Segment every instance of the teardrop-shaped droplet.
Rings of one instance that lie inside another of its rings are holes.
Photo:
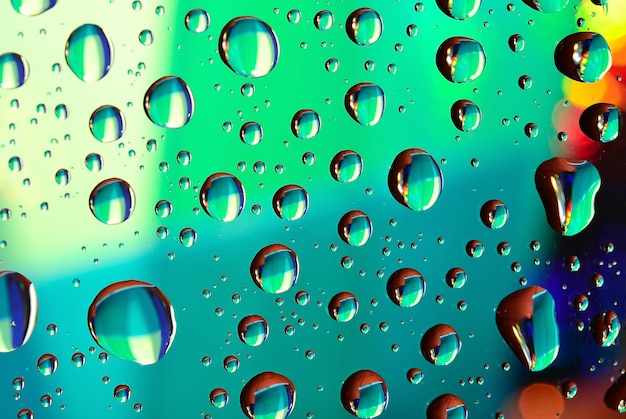
[[[88,311],[88,325],[92,336],[98,344],[107,352],[120,358],[138,363],[142,365],[154,364],[162,358],[169,349],[174,339],[176,331],[176,322],[173,308],[169,300],[158,287],[145,282],[133,280],[126,280],[109,285],[99,292],[91,304]]]
[[[117,107],[109,105],[105,105],[98,108],[92,113],[89,121],[89,125],[92,135],[99,141],[105,143],[116,141],[123,135],[125,127],[125,120],[121,111]]]
[[[262,290],[269,293],[282,293],[289,290],[296,284],[300,270],[298,257],[293,250],[281,244],[272,244],[261,249],[255,256],[252,261],[250,268],[250,273],[255,284]]]
[[[130,399],[131,395],[131,390],[129,386],[125,384],[121,384],[117,386],[116,386],[113,392],[114,397],[118,402],[123,403],[127,402]]]
[[[341,239],[349,245],[358,247],[366,244],[372,235],[372,224],[370,218],[364,212],[357,210],[353,210],[343,215],[338,224],[338,232]]]
[[[352,86],[347,92],[344,99],[344,105],[349,115],[358,123],[365,126],[371,126],[375,125],[379,122],[383,115],[385,107],[385,96],[383,91],[377,84],[363,82]]]
[[[269,332],[269,326],[265,318],[259,315],[250,315],[245,317],[239,322],[238,329],[238,335],[241,341],[246,344],[252,346],[259,346],[267,339]]]
[[[28,63],[24,57],[16,53],[5,53],[0,56],[0,87],[3,89],[14,89],[23,85],[29,77],[29,67]]]
[[[389,400],[389,395],[387,386],[385,381],[380,375],[373,371],[369,370],[360,370],[350,375],[342,385],[340,398],[343,406],[349,413],[359,418],[374,418],[379,416],[386,410]]]
[[[619,413],[626,413],[626,375],[620,375],[617,379],[607,390],[603,399],[604,402],[607,407]]]
[[[524,366],[530,371],[540,371],[548,367],[557,357],[559,350],[559,331],[555,311],[555,302],[551,294],[545,289],[539,286],[532,286],[514,292],[505,297],[499,304],[496,313],[496,323],[502,337]]]
[[[591,333],[594,340],[597,344],[603,347],[607,347],[613,345],[619,334],[621,327],[619,319],[616,313],[611,310],[598,313],[591,319]]]
[[[113,45],[100,26],[93,24],[84,24],[73,31],[66,42],[65,51],[66,62],[74,74],[80,79],[88,83],[96,82],[106,76],[110,69],[113,59]]]
[[[620,134],[623,121],[621,112],[617,106],[606,103],[597,103],[586,108],[581,114],[579,121],[579,125],[583,133],[593,140],[605,143],[615,140]]]
[[[15,11],[25,16],[36,16],[42,14],[56,5],[57,0],[11,0],[11,3]]]
[[[367,8],[361,8],[352,12],[348,17],[345,26],[348,37],[356,44],[362,46],[370,45],[376,42],[381,37],[383,30],[383,22],[381,17],[375,9]]]
[[[249,419],[285,419],[289,417],[295,405],[296,399],[296,390],[291,380],[283,375],[272,372],[263,372],[250,379],[244,386],[240,394],[240,405],[243,412]]]
[[[236,17],[228,22],[220,33],[219,52],[223,62],[234,72],[242,77],[256,78],[265,76],[273,70],[279,58],[279,44],[275,33],[268,24],[256,18],[250,16]]]
[[[594,217],[595,211],[595,197],[601,185],[601,180],[598,170],[588,161],[579,161],[556,157],[542,163],[538,168],[535,174],[535,184],[543,204],[548,222],[555,231],[565,236],[572,236],[577,234],[587,227]]]
[[[443,42],[437,51],[436,56],[436,64],[441,74],[448,80],[454,83],[465,83],[474,80],[482,74],[486,64],[486,57],[482,45],[476,40],[464,37],[452,37]]]
[[[92,212],[97,219],[103,223],[108,224],[118,224],[127,220],[133,212],[135,205],[135,196],[132,188],[126,181],[116,178],[113,178],[100,182],[92,191],[89,198],[89,205]]]
[[[420,345],[422,354],[427,361],[435,365],[440,366],[449,365],[457,356],[461,348],[461,341],[457,332],[450,326],[446,324],[439,324],[430,328],[423,336]]]
[[[468,410],[463,400],[453,394],[444,394],[434,399],[428,406],[426,414],[426,419],[468,419]]]
[[[358,302],[355,296],[349,292],[340,292],[332,297],[328,305],[328,312],[333,319],[339,322],[347,322],[353,319],[358,311]]]
[[[499,229],[503,227],[506,223],[508,219],[509,214],[507,206],[503,202],[499,200],[489,200],[482,205],[480,212],[480,216],[481,220],[486,227],[493,229]]]
[[[294,136],[301,139],[308,139],[317,135],[321,128],[321,119],[319,115],[316,111],[308,109],[297,111],[294,115],[291,122],[291,129]]]
[[[145,94],[144,101],[144,108],[147,115],[152,122],[159,127],[174,128],[180,128],[186,125],[190,120],[194,112],[194,100],[192,92],[183,79],[175,76],[167,76],[161,78],[152,84]]]
[[[262,128],[260,124],[256,122],[247,122],[240,128],[240,138],[242,142],[248,145],[257,145],[262,141],[263,137],[263,132]]]
[[[357,152],[350,150],[343,150],[336,154],[333,158],[330,165],[330,171],[331,175],[337,182],[344,183],[352,182],[359,178],[363,169],[363,161],[361,157]]]
[[[451,117],[453,123],[458,130],[465,132],[469,132],[475,130],[480,124],[482,117],[479,107],[473,102],[469,100],[458,100],[451,106]]]
[[[415,148],[408,149],[398,154],[394,160],[388,175],[388,187],[393,197],[401,204],[414,211],[421,211],[426,210],[433,206],[439,197],[444,185],[443,177],[439,167],[431,155],[420,149]]]
[[[272,200],[274,212],[282,219],[291,221],[299,219],[305,215],[308,209],[309,203],[309,196],[305,189],[297,185],[287,185],[280,188],[274,195]]]
[[[414,269],[410,268],[402,268],[392,273],[389,278],[386,285],[387,295],[393,303],[400,307],[412,307],[420,302],[426,290],[426,283],[421,273]]]
[[[546,13],[553,13],[558,12],[566,8],[570,0],[524,0],[525,3],[536,10]]]
[[[579,32],[567,36],[563,40],[559,42],[555,50],[554,57],[555,64],[558,70],[563,74],[573,80],[588,83],[592,83],[601,79],[609,70],[612,64],[612,56],[607,42],[601,34],[593,32]]]
[[[206,10],[197,8],[189,11],[185,17],[185,25],[188,31],[194,33],[200,33],[205,32],[208,28],[210,24],[210,19],[209,15]]]
[[[55,177],[55,179],[56,183],[60,186],[65,186],[70,182],[71,178],[70,172],[66,169],[60,169],[56,172]]]
[[[437,0],[436,2],[441,11],[450,17],[457,20],[464,20],[473,17],[478,11],[481,4],[481,0]]]
[[[230,222],[237,218],[241,213],[245,205],[245,191],[240,181],[234,176],[227,173],[216,173],[207,178],[201,188],[200,193],[201,204],[206,213],[213,218],[225,222]]]
[[[40,373],[45,376],[51,375],[55,373],[58,367],[58,359],[52,354],[44,354],[38,359],[37,364],[37,368]]]
[[[8,271],[0,271],[0,353],[13,351],[26,343],[31,336],[36,323],[38,310],[37,296],[34,286],[31,281],[19,273]]]

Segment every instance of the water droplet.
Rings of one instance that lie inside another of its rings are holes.
[[[23,165],[22,161],[18,156],[14,156],[9,159],[8,166],[11,172],[12,172],[16,173],[21,171],[23,167]]]
[[[525,367],[530,371],[540,371],[548,367],[557,357],[559,350],[559,334],[555,311],[555,302],[551,294],[544,288],[537,286],[532,286],[514,292],[505,297],[499,304],[496,313],[496,324],[504,340]]]
[[[535,174],[535,184],[544,206],[548,222],[554,230],[564,236],[572,236],[577,234],[587,227],[592,220],[595,212],[595,197],[600,187],[601,181],[599,173],[593,164],[585,160],[580,161],[557,157],[541,163]]]
[[[100,26],[93,24],[84,24],[73,31],[66,42],[65,49],[65,55],[66,61],[71,70],[77,77],[85,82],[90,83],[96,82],[106,76],[110,69],[113,59],[113,45]]]
[[[433,157],[424,150],[413,148],[404,151],[397,155],[393,162],[388,175],[388,187],[393,197],[401,204],[414,211],[421,211],[426,210],[433,206],[437,200],[443,188],[443,177],[439,167]]]
[[[262,316],[256,315],[248,315],[239,322],[238,329],[238,335],[241,341],[246,344],[252,346],[259,346],[267,339],[269,332],[269,326],[266,320]]]
[[[125,384],[121,384],[117,386],[116,386],[113,393],[114,397],[118,402],[123,403],[127,402],[130,399],[131,395],[131,390],[129,386]]]
[[[149,283],[133,280],[127,280],[111,284],[101,290],[90,305],[88,313],[88,324],[90,332],[95,341],[105,350],[111,354],[123,359],[144,365],[153,364],[160,360],[168,351],[174,339],[176,332],[176,322],[173,308],[168,299],[159,288]]]
[[[340,398],[343,406],[348,412],[357,417],[362,418],[374,418],[380,416],[387,408],[389,399],[389,395],[386,383],[382,377],[374,371],[368,370],[360,370],[349,376],[342,385]]]
[[[17,419],[34,419],[34,415],[32,411],[30,409],[24,408],[19,411],[17,415]]]
[[[452,394],[444,394],[434,399],[429,405],[427,409],[426,416],[427,419],[467,419],[468,415],[468,411],[464,401],[457,396]]]
[[[457,356],[462,346],[460,338],[456,331],[451,326],[444,324],[439,324],[430,328],[423,336],[420,345],[422,354],[427,361],[437,366],[442,366],[449,365]]]
[[[453,268],[449,270],[446,274],[446,284],[451,288],[462,288],[465,284],[467,280],[467,274],[462,268]]]
[[[321,128],[321,120],[319,115],[316,111],[308,109],[297,111],[294,115],[291,122],[291,130],[294,136],[301,139],[309,139],[317,135]]]
[[[437,51],[436,58],[436,64],[441,74],[448,80],[454,83],[465,83],[476,79],[484,70],[486,63],[486,57],[483,49],[480,43],[473,39],[462,37],[452,37],[443,42]]]
[[[622,413],[626,413],[626,376],[620,375],[617,379],[606,392],[603,400],[606,406],[615,411]]]
[[[355,296],[348,292],[340,292],[332,297],[328,306],[328,312],[333,319],[340,322],[347,322],[353,319],[358,311],[358,302]]]
[[[363,168],[363,162],[361,157],[357,152],[350,150],[344,150],[336,154],[333,158],[330,165],[330,172],[332,177],[337,181],[341,183],[347,183],[355,181],[361,175]]]
[[[596,82],[602,78],[609,70],[612,64],[612,55],[606,40],[602,35],[592,32],[579,32],[567,36],[563,40],[559,42],[555,50],[554,57],[556,67],[563,74],[573,80],[588,83]]]
[[[378,12],[370,8],[361,8],[352,12],[348,17],[345,26],[348,37],[356,44],[362,46],[370,45],[376,42],[381,37],[383,30],[383,22],[381,17]]]
[[[581,312],[586,311],[589,305],[589,301],[587,296],[583,294],[578,294],[574,299],[573,304],[576,309],[577,310]]]
[[[501,201],[497,200],[491,200],[484,203],[481,208],[480,212],[480,216],[481,220],[486,227],[493,229],[498,229],[504,226],[508,219],[509,214],[507,206]]]
[[[139,33],[138,38],[141,44],[145,46],[147,46],[151,45],[154,41],[154,37],[153,32],[147,29],[144,29]]]
[[[263,372],[250,379],[244,386],[240,395],[240,405],[244,414],[251,419],[269,418],[278,419],[286,419],[291,413],[294,407],[296,400],[296,390],[291,380],[285,376],[272,372]]]
[[[616,139],[620,133],[622,124],[622,116],[618,107],[614,105],[606,103],[598,103],[590,106],[584,110],[580,116],[579,125],[583,133],[593,140],[605,143],[610,142]]]
[[[296,24],[300,22],[301,18],[301,14],[300,10],[296,9],[292,9],[287,13],[287,17],[288,21],[292,24]]]
[[[185,17],[185,25],[188,30],[193,33],[200,33],[205,32],[208,28],[210,24],[210,18],[208,13],[203,9],[198,8],[189,11]]]
[[[89,125],[92,135],[99,141],[105,143],[116,141],[123,135],[125,127],[125,120],[123,115],[117,107],[109,105],[105,105],[98,108],[92,113],[89,121]]]
[[[205,181],[200,190],[201,205],[208,215],[220,221],[229,222],[237,218],[241,213],[245,205],[245,191],[240,181],[234,176],[227,173],[217,173],[208,177]]]
[[[304,216],[308,210],[309,200],[309,196],[305,189],[297,185],[287,185],[280,188],[274,195],[272,200],[274,212],[282,219],[287,220],[297,220]]]
[[[45,354],[40,357],[37,362],[37,368],[40,373],[45,376],[51,375],[57,370],[58,364],[58,360],[54,355],[50,354]]]
[[[254,78],[262,77],[270,73],[277,63],[279,56],[279,44],[275,33],[268,24],[254,17],[246,16],[233,19],[226,24],[220,33],[219,52],[224,63],[234,72],[240,76]]]
[[[479,10],[481,4],[481,0],[437,0],[437,4],[443,13],[456,20],[465,20],[474,16]]]
[[[269,293],[281,293],[286,291],[293,287],[297,281],[299,272],[299,261],[295,252],[291,249],[281,244],[272,244],[261,249],[255,256],[252,261],[250,268],[250,273],[255,284],[262,290]]]
[[[71,361],[74,366],[78,368],[82,367],[85,363],[86,359],[84,354],[80,352],[76,352],[78,353],[74,353],[71,357]]]
[[[539,11],[546,13],[553,13],[558,12],[562,10],[568,6],[569,0],[553,0],[549,1],[541,0],[524,0],[524,2],[533,8]]]
[[[243,124],[240,130],[240,138],[242,142],[248,145],[257,145],[262,141],[263,137],[263,132],[262,128],[260,124],[256,122],[247,122]]]
[[[317,13],[314,18],[314,23],[317,29],[321,31],[327,30],[331,28],[334,22],[334,17],[331,11],[327,10],[324,10]]]
[[[19,54],[15,53],[5,53],[0,56],[0,87],[4,89],[14,89],[20,87],[27,81],[29,74],[29,65],[25,58]]]
[[[42,14],[56,5],[57,0],[11,0],[11,3],[15,11],[25,16],[36,16]]]
[[[417,384],[421,383],[424,377],[424,375],[422,371],[418,368],[412,368],[408,370],[406,375],[408,380],[411,384]]]
[[[101,182],[92,191],[89,198],[89,206],[94,216],[103,223],[108,224],[118,224],[127,220],[133,212],[135,204],[135,196],[131,187],[126,181],[116,178],[112,178]]]
[[[597,344],[603,347],[607,347],[613,345],[619,334],[621,327],[617,314],[613,311],[609,310],[596,314],[591,321],[591,333],[594,340]]]
[[[190,120],[194,112],[194,99],[191,90],[184,80],[175,76],[165,76],[154,82],[146,92],[144,99],[144,109],[149,119],[156,125],[160,127],[173,128],[180,128],[186,125]]]
[[[192,228],[188,227],[181,229],[179,236],[179,240],[182,245],[186,247],[190,247],[194,245],[197,239],[197,235],[196,231]]]
[[[482,117],[481,111],[475,103],[469,100],[458,100],[451,106],[451,117],[453,123],[458,130],[465,132],[469,132],[475,130],[480,124]]]
[[[401,307],[412,307],[420,302],[426,290],[426,284],[421,273],[414,269],[410,268],[402,268],[391,274],[387,282],[386,288],[388,296],[393,303]]]
[[[25,380],[21,377],[17,377],[12,380],[12,384],[13,388],[17,391],[21,391],[24,388],[25,384]]]
[[[212,405],[218,408],[223,408],[228,404],[229,398],[228,392],[222,388],[217,388],[212,390],[209,395],[209,399]]]
[[[352,246],[357,246],[357,247],[365,245],[372,235],[373,230],[371,220],[364,212],[357,210],[353,210],[343,215],[338,224],[338,232],[341,239],[346,243]]]
[[[385,107],[385,96],[383,91],[378,85],[371,83],[364,82],[356,84],[349,89],[346,94],[344,100],[345,107],[349,115],[358,123],[365,126],[371,126],[375,125],[379,122],[383,115]]]
[[[40,397],[40,405],[41,403],[42,407],[47,408],[51,406],[53,402],[52,399],[52,398],[49,394],[45,394]]]
[[[165,218],[169,216],[172,212],[173,208],[172,204],[169,201],[165,200],[159,200],[155,206],[155,214],[161,218]]]
[[[19,273],[8,271],[0,271],[0,300],[3,301],[0,311],[3,320],[0,325],[0,353],[5,352],[10,352],[24,345],[30,338],[34,329],[37,318],[38,309],[37,296],[34,286],[31,281]]]
[[[578,388],[575,382],[568,380],[561,384],[561,392],[566,399],[571,399],[575,397],[578,391]]]

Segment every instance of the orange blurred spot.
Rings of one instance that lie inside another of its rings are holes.
[[[611,76],[609,72],[603,78],[596,82],[592,83],[585,83],[574,81],[568,78],[564,78],[563,85],[563,90],[570,103],[576,105],[583,107],[602,101],[607,92],[609,76],[610,78]]]
[[[522,391],[519,400],[519,408],[523,419],[539,419],[556,418],[563,415],[564,403],[562,396],[555,386],[543,383],[532,384]]]

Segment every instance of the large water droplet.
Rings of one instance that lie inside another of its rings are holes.
[[[179,234],[179,240],[181,244],[185,247],[190,247],[194,245],[197,239],[197,235],[196,231],[192,228],[190,227],[186,227],[181,230]]]
[[[389,278],[386,285],[387,295],[393,303],[401,307],[413,307],[421,301],[426,289],[426,284],[421,273],[414,269],[410,268],[402,268],[392,273]]]
[[[368,370],[360,370],[349,376],[342,385],[340,398],[343,406],[348,412],[357,417],[362,418],[374,418],[379,416],[384,412],[388,405],[389,395],[386,383],[382,377],[374,371]]]
[[[427,409],[426,416],[427,419],[467,419],[468,415],[468,411],[464,401],[457,396],[452,394],[444,394],[434,399],[429,405]]]
[[[224,63],[235,73],[244,77],[256,78],[266,76],[275,66],[279,57],[279,45],[277,37],[271,27],[266,23],[254,17],[246,16],[233,19],[227,23],[220,34],[219,53]]]
[[[291,129],[294,136],[301,139],[308,139],[317,135],[321,128],[321,120],[319,114],[313,110],[307,109],[297,111],[294,115],[291,122]]]
[[[422,149],[413,148],[404,151],[397,155],[393,162],[388,175],[388,187],[393,197],[401,204],[414,211],[421,211],[426,210],[433,206],[439,197],[443,187],[443,177],[439,167],[431,155]]]
[[[114,397],[118,402],[123,403],[127,402],[130,399],[131,395],[131,390],[129,386],[125,384],[121,384],[117,386],[116,386],[113,392]]]
[[[436,2],[441,11],[450,17],[457,20],[464,20],[473,17],[478,11],[481,4],[481,0],[437,0]]]
[[[251,419],[286,419],[291,413],[294,407],[296,400],[296,390],[291,380],[284,376],[273,372],[264,372],[257,375],[247,382],[243,388],[240,395],[240,403],[242,410],[247,417]]]
[[[272,244],[261,249],[255,256],[252,261],[250,268],[250,273],[255,284],[262,290],[269,293],[281,293],[286,291],[293,287],[297,281],[299,273],[299,261],[295,252],[291,249],[281,244]]]
[[[37,368],[40,373],[45,376],[51,375],[55,373],[58,367],[58,360],[54,355],[50,354],[44,354],[38,359],[37,364]]]
[[[614,105],[606,103],[598,103],[590,106],[583,111],[579,120],[579,125],[583,133],[593,140],[603,142],[610,142],[616,139],[620,133],[622,124],[622,116],[618,107]]]
[[[546,13],[553,13],[558,12],[562,10],[568,6],[569,0],[524,0],[524,2],[533,8],[539,11]]]
[[[248,145],[257,145],[262,141],[263,137],[263,132],[262,128],[260,124],[256,122],[247,122],[240,128],[240,138],[242,142]]]
[[[218,408],[223,408],[228,404],[229,398],[228,392],[222,388],[213,389],[209,395],[209,399],[212,405]]]
[[[504,226],[508,219],[509,214],[508,209],[505,204],[501,201],[497,200],[489,200],[482,205],[480,212],[480,216],[481,220],[486,227],[493,229],[498,229]]]
[[[451,117],[453,123],[458,130],[465,132],[469,132],[475,130],[480,124],[482,117],[481,111],[475,103],[469,100],[458,100],[451,106]]]
[[[203,9],[198,8],[189,11],[185,17],[185,25],[188,30],[193,33],[201,33],[207,30],[210,24],[210,18],[208,13]]]
[[[248,315],[239,322],[238,329],[238,335],[241,341],[246,344],[252,346],[259,346],[267,339],[269,332],[269,326],[266,320],[261,315]]]
[[[0,56],[0,87],[4,89],[13,89],[22,86],[28,78],[29,72],[29,65],[25,58],[19,54],[15,53],[5,53]]]
[[[563,74],[573,80],[588,83],[596,82],[602,78],[609,70],[612,64],[612,55],[606,40],[602,35],[592,32],[580,32],[569,35],[559,42],[555,50],[554,57],[556,67]]]
[[[92,113],[89,121],[89,125],[92,135],[99,141],[105,143],[116,141],[123,135],[125,127],[125,120],[121,111],[116,106],[106,105],[98,108]]]
[[[57,0],[10,0],[14,10],[19,13],[26,16],[36,16],[42,14],[56,5]]]
[[[0,352],[10,352],[24,345],[29,339],[34,329],[37,317],[38,310],[37,297],[34,286],[31,281],[19,273],[8,271],[0,271]]]
[[[597,344],[603,347],[607,347],[613,345],[619,334],[621,327],[617,314],[611,310],[598,313],[591,319],[591,333],[594,340]]]
[[[452,37],[443,42],[437,51],[436,56],[436,64],[441,74],[448,80],[454,83],[464,83],[474,80],[482,74],[486,64],[486,57],[483,49],[480,43],[473,39],[462,37]]]
[[[144,98],[144,108],[147,115],[151,121],[159,127],[174,128],[180,128],[186,125],[190,120],[194,112],[194,100],[193,95],[189,87],[183,79],[175,76],[167,76],[161,78],[153,83],[147,91]]]
[[[361,8],[352,12],[348,17],[345,26],[348,37],[355,43],[362,46],[371,45],[379,39],[383,31],[383,22],[378,12],[370,8]]]
[[[601,180],[597,169],[588,161],[579,161],[556,157],[542,163],[537,169],[535,176],[535,184],[544,206],[548,222],[553,229],[564,236],[572,236],[577,234],[587,227],[592,220],[595,212],[594,204],[596,194],[600,188]]]
[[[89,202],[90,208],[95,217],[100,221],[106,224],[118,224],[127,220],[133,212],[135,204],[135,198],[134,193],[131,187],[126,181],[116,178],[112,178],[101,182],[94,188],[90,195]]]
[[[372,237],[372,224],[369,217],[364,212],[357,210],[353,210],[343,215],[338,224],[338,232],[341,239],[346,243],[352,246],[363,246]]]
[[[309,201],[308,193],[301,187],[297,185],[287,185],[280,188],[274,195],[272,200],[274,212],[281,218],[285,220],[296,220],[304,216],[308,209]]]
[[[340,292],[332,297],[328,305],[328,312],[333,319],[340,322],[347,322],[354,318],[358,311],[358,302],[356,298],[352,293],[346,292]]]
[[[128,280],[111,284],[100,291],[91,304],[88,311],[88,324],[91,334],[95,340],[104,350],[117,357],[144,365],[156,363],[167,353],[174,339],[176,331],[176,322],[173,308],[168,299],[159,288],[149,283],[133,280]]]
[[[245,205],[245,191],[240,181],[234,176],[227,173],[216,173],[207,178],[201,188],[200,193],[201,204],[206,213],[210,216],[216,219],[224,222],[228,222],[232,221],[240,215]]]
[[[557,357],[559,350],[559,332],[555,312],[555,302],[551,294],[545,289],[539,286],[533,286],[514,292],[505,297],[499,304],[496,313],[496,323],[502,337],[525,367],[531,371],[540,371],[548,367]]]
[[[385,96],[383,91],[377,84],[363,82],[356,84],[349,89],[345,95],[344,104],[349,115],[358,123],[365,126],[371,126],[375,125],[379,122],[383,115],[385,107]]]
[[[327,30],[331,28],[334,22],[334,17],[331,11],[327,10],[322,10],[315,15],[314,19],[314,23],[317,29],[321,31]]]
[[[355,181],[361,175],[363,168],[363,162],[361,157],[357,152],[350,150],[343,150],[336,154],[333,158],[330,165],[330,172],[332,177],[337,181],[341,183],[347,183]]]
[[[626,376],[620,375],[614,383],[608,389],[605,394],[604,398],[604,402],[607,407],[620,413],[626,413]]]
[[[88,83],[96,82],[106,76],[110,69],[113,59],[113,45],[100,26],[93,24],[84,24],[73,31],[66,42],[65,51],[66,62],[74,74],[80,79]]]
[[[457,356],[462,346],[460,338],[456,331],[451,326],[444,324],[439,324],[430,328],[423,336],[421,342],[421,352],[425,359],[434,365],[441,366],[449,365]]]

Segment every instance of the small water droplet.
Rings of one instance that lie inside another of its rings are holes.
[[[358,123],[365,126],[374,126],[379,122],[383,115],[385,107],[385,96],[383,91],[378,85],[371,83],[364,82],[353,85],[345,94],[344,103],[345,107],[349,115]]]
[[[469,100],[458,100],[451,106],[451,117],[453,123],[457,129],[463,132],[469,132],[475,130],[480,124],[482,117],[482,113],[476,104]]]
[[[341,389],[341,401],[344,408],[353,415],[360,418],[374,418],[380,416],[387,408],[389,399],[389,395],[386,383],[382,377],[374,371],[368,370],[360,370],[350,375],[344,382]]]
[[[424,377],[424,375],[422,371],[418,368],[412,368],[408,370],[406,375],[408,380],[411,384],[417,384],[421,383]]]
[[[463,400],[453,394],[448,393],[437,397],[428,406],[426,416],[427,419],[467,419],[468,415],[468,410]]]
[[[341,183],[347,183],[355,181],[361,175],[363,168],[363,162],[361,157],[357,152],[350,150],[343,150],[336,154],[333,158],[330,165],[330,172],[332,177],[337,181]]]
[[[503,202],[499,200],[489,200],[482,205],[480,212],[480,216],[481,220],[486,227],[493,229],[499,229],[503,227],[506,223],[508,219],[509,214],[507,206]]]
[[[127,220],[133,212],[135,204],[135,196],[132,188],[126,181],[116,178],[112,178],[101,182],[92,191],[89,198],[89,206],[94,216],[103,223],[108,224],[118,224]]]
[[[465,20],[474,16],[478,11],[481,4],[481,0],[437,0],[437,5],[443,13],[456,20]]]
[[[196,231],[192,228],[190,227],[186,227],[181,230],[179,234],[179,240],[182,245],[186,247],[190,247],[194,245],[197,239],[197,235]]]
[[[252,346],[258,346],[265,342],[269,334],[269,326],[266,320],[262,316],[256,315],[248,315],[241,320],[238,325],[238,335],[241,341],[246,344]]]
[[[373,230],[371,220],[364,212],[357,210],[353,210],[343,215],[338,224],[338,232],[341,239],[346,243],[352,246],[357,246],[357,247],[365,245],[372,235]]]
[[[262,128],[260,124],[256,122],[247,122],[243,124],[240,130],[240,138],[243,143],[249,145],[257,145],[262,141],[263,137],[263,132]]]
[[[619,335],[621,327],[617,314],[614,311],[608,310],[599,313],[594,316],[591,321],[591,333],[594,340],[597,344],[603,347],[607,347],[613,345]]]
[[[175,76],[165,76],[154,82],[146,92],[144,98],[144,109],[149,119],[156,125],[160,127],[173,128],[180,128],[186,125],[190,120],[194,112],[194,100],[193,95],[189,87],[183,79]]]
[[[203,184],[200,190],[200,198],[202,207],[209,216],[223,222],[230,222],[237,218],[241,213],[245,205],[245,191],[240,181],[234,176],[227,173],[217,173],[208,177]]]
[[[514,34],[509,37],[508,42],[509,47],[513,52],[517,53],[523,51],[525,47],[525,38],[520,34]]]
[[[117,386],[116,386],[113,392],[114,397],[118,402],[123,403],[127,402],[130,399],[131,395],[131,390],[129,386],[125,384],[121,384]]]
[[[445,324],[439,324],[430,328],[423,336],[420,345],[422,354],[427,361],[437,366],[443,366],[448,365],[454,361],[460,351],[462,344],[459,336],[455,330],[450,326]]]
[[[327,10],[324,10],[317,13],[314,18],[314,23],[317,29],[321,31],[325,31],[331,28],[334,22],[334,17],[331,11]]]
[[[58,360],[54,355],[50,354],[45,354],[40,357],[37,362],[37,368],[40,373],[45,376],[49,376],[56,372],[58,365]]]
[[[449,270],[446,274],[446,284],[451,288],[456,288],[454,289],[462,288],[465,284],[467,280],[467,274],[462,268],[453,268]]]
[[[434,158],[424,150],[413,148],[404,151],[397,155],[393,162],[388,175],[388,187],[393,197],[401,204],[414,211],[423,211],[428,209],[433,206],[439,197],[444,185],[442,173]]]
[[[449,81],[455,83],[465,83],[474,80],[482,74],[486,64],[486,57],[482,45],[474,39],[462,37],[452,37],[443,42],[437,51],[436,58],[436,64],[441,74]]]
[[[206,10],[197,8],[189,11],[186,15],[184,20],[186,28],[189,32],[196,33],[202,33],[206,31],[209,27],[210,23],[210,19],[209,15]]]
[[[280,188],[274,195],[272,200],[274,212],[282,219],[291,221],[299,219],[305,215],[308,209],[309,203],[309,196],[305,189],[297,185],[287,185]]]
[[[209,395],[209,400],[213,406],[219,408],[223,408],[228,404],[229,398],[228,392],[222,388],[216,388],[211,391]]]
[[[370,45],[376,42],[381,36],[383,32],[383,22],[381,17],[375,9],[367,8],[361,8],[352,12],[347,18],[345,26],[348,37],[356,44],[362,46]]]
[[[304,109],[295,113],[291,122],[291,130],[294,136],[301,139],[309,139],[315,137],[319,132],[321,128],[321,119],[319,115],[316,111],[309,109]]]
[[[106,105],[98,108],[92,113],[89,122],[89,126],[92,134],[99,142],[107,143],[115,141],[122,137],[125,127],[125,120],[123,114],[116,106]]]
[[[421,273],[414,269],[410,268],[402,268],[391,274],[387,282],[386,288],[388,296],[393,303],[400,307],[413,307],[421,301],[426,290],[426,283]]]
[[[260,249],[253,259],[250,268],[250,273],[255,284],[262,290],[269,293],[281,293],[286,291],[293,287],[297,281],[300,269],[298,257],[293,250],[281,244],[273,244]]]

